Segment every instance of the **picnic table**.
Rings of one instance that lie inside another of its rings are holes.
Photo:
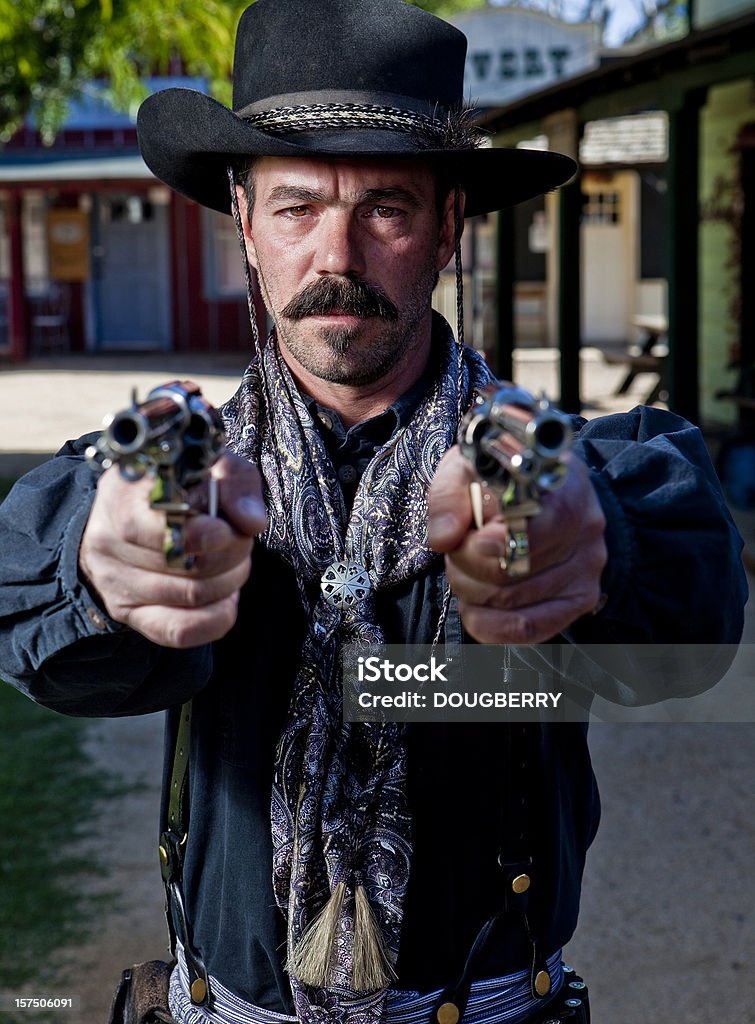
[[[660,340],[667,335],[668,327],[667,317],[660,315],[636,315],[631,318],[631,324],[642,331],[641,340],[623,352],[603,352],[604,361],[611,365],[621,365],[627,367],[627,372],[615,391],[615,395],[622,395],[627,392],[637,376],[642,373],[654,373],[656,378],[652,388],[644,400],[644,404],[650,405],[659,400],[665,400],[667,396],[664,377],[668,346]]]

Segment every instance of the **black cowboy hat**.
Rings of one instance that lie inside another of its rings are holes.
[[[166,89],[149,97],[140,108],[137,124],[142,157],[156,176],[182,194],[218,211],[231,212],[227,167],[251,156],[363,156],[372,158],[424,156],[462,186],[467,194],[466,214],[473,215],[515,204],[560,186],[572,176],[577,165],[562,154],[518,149],[478,148],[467,120],[461,116],[466,39],[459,30],[421,9],[396,0],[258,0],[243,13],[237,32],[234,65],[233,111],[194,89]]]

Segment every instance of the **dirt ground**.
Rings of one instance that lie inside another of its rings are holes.
[[[591,749],[603,805],[603,822],[588,858],[579,927],[564,956],[589,982],[594,1024],[753,1024],[751,951],[755,942],[755,827],[752,816],[753,782],[755,778],[755,726],[751,724],[598,724],[591,726]]]
[[[668,1024],[677,1019],[689,1024],[753,1024],[751,995],[750,953],[755,944],[753,872],[755,831],[752,815],[752,784],[755,777],[755,726],[713,724],[596,724],[592,726],[591,746],[604,808],[601,829],[589,856],[579,928],[565,955],[590,982],[594,1024]],[[97,858],[111,865],[108,877],[91,882],[95,888],[119,892],[118,906],[96,923],[92,941],[70,954],[70,993],[80,997],[80,1011],[65,1014],[66,1024],[95,1024],[106,1021],[112,991],[124,967],[132,962],[165,956],[167,935],[162,914],[163,901],[156,850],[162,734],[161,716],[92,723],[88,748],[98,762],[137,789],[107,806],[91,843]]]
[[[153,959],[169,959],[167,926],[165,922],[163,891],[158,859],[159,802],[162,765],[163,716],[158,714],[135,718],[94,720],[90,726],[86,747],[95,764],[121,784],[125,793],[103,806],[96,829],[84,845],[96,863],[108,868],[106,875],[92,875],[89,890],[107,894],[108,911],[92,925],[91,939],[86,945],[63,952],[67,982],[66,993],[78,998],[79,1008],[61,1018],[61,1024],[106,1024],[113,994],[124,968],[138,962]]]

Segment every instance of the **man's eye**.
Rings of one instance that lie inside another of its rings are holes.
[[[296,206],[288,208],[283,212],[286,214],[294,218],[300,218],[306,215],[308,211],[308,207],[304,205],[300,206]]]
[[[399,215],[400,211],[395,208],[384,206],[376,206],[373,211],[376,216],[381,219],[390,219]]]

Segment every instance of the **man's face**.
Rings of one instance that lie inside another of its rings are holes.
[[[453,252],[453,204],[450,196],[440,216],[436,205],[435,178],[429,167],[419,161],[401,160],[383,162],[265,157],[254,163],[254,200],[250,224],[245,223],[249,259],[258,272],[263,297],[275,323],[284,358],[322,380],[358,387],[378,382],[421,345],[429,345],[432,291],[438,274]]]

